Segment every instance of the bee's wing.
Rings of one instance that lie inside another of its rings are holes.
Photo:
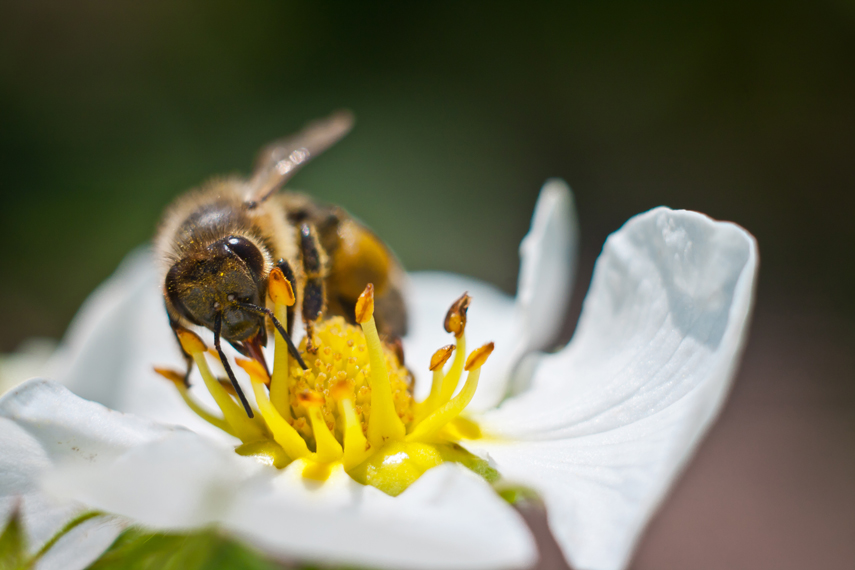
[[[339,111],[326,118],[309,123],[302,131],[274,142],[262,149],[256,163],[256,169],[250,182],[247,202],[254,205],[262,202],[271,196],[307,162],[334,144],[349,132],[354,122],[353,114],[348,111]]]

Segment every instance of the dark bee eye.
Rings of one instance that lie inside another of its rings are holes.
[[[261,252],[257,246],[247,239],[239,236],[231,236],[226,239],[226,246],[243,260],[251,271],[257,275],[262,273],[264,266],[264,258]]]

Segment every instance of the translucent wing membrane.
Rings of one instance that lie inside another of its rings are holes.
[[[256,170],[249,184],[248,202],[252,205],[263,202],[272,195],[306,163],[345,136],[353,126],[353,115],[348,111],[339,111],[326,118],[310,123],[299,133],[273,142],[260,152],[256,165]]]

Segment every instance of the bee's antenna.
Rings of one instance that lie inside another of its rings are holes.
[[[290,354],[295,358],[303,370],[309,369],[308,368],[292,340],[276,317],[274,315],[273,311],[268,308],[259,306],[249,303],[236,303],[237,306],[256,313],[259,314],[263,314],[269,317],[277,330],[287,343]]]
[[[220,338],[222,323],[222,313],[218,312],[215,318],[214,339],[214,343],[220,359],[232,384],[242,403],[249,418],[253,418],[253,413],[251,407],[238,383],[236,378],[221,347]]]

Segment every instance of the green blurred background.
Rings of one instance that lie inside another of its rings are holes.
[[[841,433],[855,427],[855,366],[846,351],[855,347],[855,191],[855,4],[845,0],[817,2],[611,3],[336,3],[255,2],[5,1],[0,6],[0,217],[4,240],[0,253],[0,351],[9,351],[30,336],[59,337],[85,296],[113,271],[125,254],[151,237],[162,209],[176,195],[215,174],[248,172],[259,146],[337,108],[352,108],[359,122],[350,136],[298,175],[291,185],[348,208],[389,242],[409,269],[439,269],[471,274],[514,292],[518,249],[541,183],[552,175],[565,178],[575,191],[582,231],[581,279],[573,303],[577,312],[595,259],[606,236],[632,215],[659,205],[692,209],[743,225],[758,238],[762,261],[755,328],[745,365],[765,380],[740,380],[734,399],[754,385],[761,401],[783,373],[806,370],[792,381],[798,403],[820,385],[817,398],[842,414],[833,431],[816,438],[837,441],[845,465],[815,464],[817,473],[840,468],[855,482],[855,449]],[[841,483],[830,504],[845,516],[833,528],[855,529],[855,484]],[[805,561],[794,554],[781,557],[778,566]],[[758,525],[775,523],[782,515],[772,510]],[[643,546],[637,565],[643,567],[652,547]],[[838,545],[854,561],[851,540]],[[830,360],[841,363],[822,373],[815,370]],[[801,479],[781,496],[800,492]],[[780,366],[796,353],[805,360]]]
[[[351,136],[297,177],[291,185],[347,207],[387,239],[410,269],[444,269],[476,275],[514,291],[517,249],[539,188],[548,176],[563,176],[577,193],[586,256],[595,256],[606,236],[632,215],[658,205],[694,209],[741,224],[758,237],[763,261],[761,295],[806,297],[852,315],[855,191],[855,6],[851,3],[676,3],[651,9],[635,3],[569,3],[562,8],[520,4],[429,3],[355,3],[233,2],[6,1],[0,13],[0,178],[3,193],[0,298],[0,349],[11,350],[27,335],[59,336],[82,300],[131,249],[149,239],[164,206],[176,195],[215,174],[247,172],[259,146],[341,106],[355,110],[359,124]]]

